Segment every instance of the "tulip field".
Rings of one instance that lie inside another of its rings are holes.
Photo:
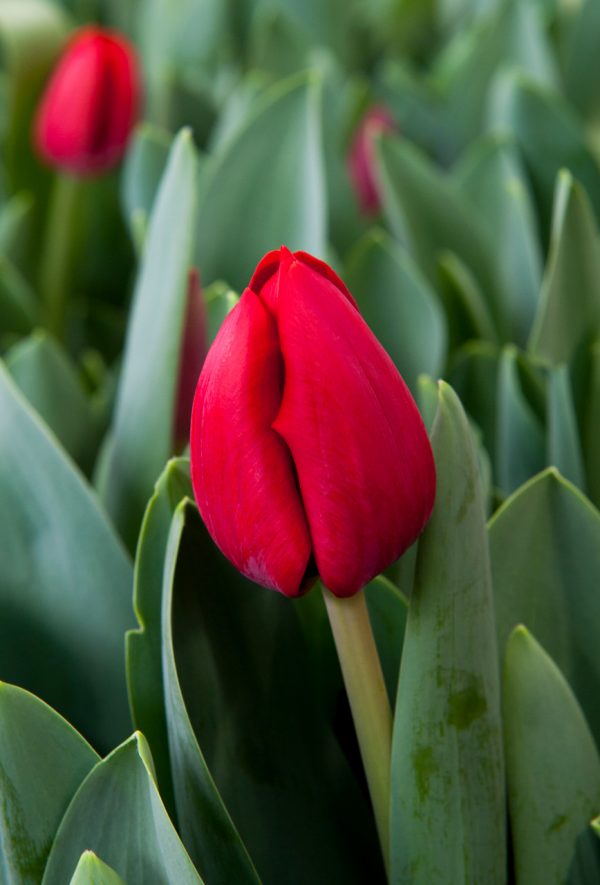
[[[0,885],[600,885],[600,0],[0,0]]]

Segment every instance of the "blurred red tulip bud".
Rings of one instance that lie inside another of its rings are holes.
[[[140,90],[138,65],[134,49],[126,39],[116,33],[91,26],[79,30],[68,44],[47,85],[37,112],[34,128],[35,145],[42,159],[52,166],[82,175],[100,173],[115,165],[122,157],[138,113]]]
[[[198,270],[194,268],[189,272],[187,299],[180,359],[175,418],[175,443],[177,451],[183,449],[189,440],[190,422],[195,390],[207,351],[207,319]]]
[[[394,364],[365,323],[345,285],[326,264],[305,253],[282,248],[263,257],[240,301],[224,322],[208,354],[196,389],[191,428],[191,463],[194,492],[202,516],[216,544],[244,575],[265,586],[294,597],[306,591],[318,574],[334,595],[351,596],[401,555],[418,538],[430,515],[435,497],[435,467],[427,434],[415,403]]]
[[[376,214],[380,208],[380,199],[375,171],[374,136],[381,132],[395,131],[396,127],[390,112],[383,105],[377,105],[369,109],[361,120],[352,142],[348,158],[348,165],[350,177],[362,212],[367,215]]]

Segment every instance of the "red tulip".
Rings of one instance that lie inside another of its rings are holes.
[[[336,596],[352,596],[415,541],[431,514],[435,491],[435,467],[427,434],[415,404],[396,367],[363,320],[352,297],[337,275],[324,263],[307,254],[282,248],[263,257],[238,305],[227,317],[207,356],[196,390],[191,427],[191,457],[193,486],[200,512],[216,544],[244,575],[258,583],[293,597],[305,592],[317,575]]]
[[[68,45],[50,79],[38,109],[34,129],[35,143],[40,156],[52,166],[79,174],[91,174],[105,171],[117,163],[123,155],[138,113],[140,90],[138,65],[134,49],[125,38],[113,32],[91,26],[79,30]]]
[[[189,441],[190,422],[194,395],[198,379],[207,352],[207,319],[198,270],[194,268],[189,272],[186,308],[178,378],[174,432],[176,449],[181,450]]]
[[[355,134],[348,157],[348,166],[350,175],[362,212],[368,216],[377,213],[380,208],[380,199],[375,169],[374,142],[375,135],[382,132],[394,131],[396,127],[390,112],[383,105],[376,105],[369,109],[363,117]]]

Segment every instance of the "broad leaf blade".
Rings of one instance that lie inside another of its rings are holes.
[[[446,353],[446,322],[436,294],[407,253],[403,252],[384,231],[373,230],[364,238],[354,252],[349,262],[346,281],[356,300],[365,320],[393,359],[407,384],[414,392],[418,375],[424,373],[437,377],[444,366]]]
[[[126,635],[127,680],[134,725],[147,737],[153,756],[160,790],[169,811],[173,812],[175,807],[171,777],[164,697],[161,655],[161,615],[164,561],[168,534],[174,510],[181,499],[191,494],[188,462],[183,460],[171,460],[161,475],[146,509],[137,546],[134,576],[134,605],[139,627]]]
[[[577,836],[600,806],[600,759],[584,717],[567,683],[554,663],[524,627],[517,627],[509,638],[504,668],[503,703],[509,805],[517,881],[534,885],[560,885],[564,882],[574,850]]]
[[[188,273],[192,264],[192,253],[195,236],[197,160],[189,132],[183,131],[174,142],[167,167],[155,202],[135,292],[113,422],[102,464],[99,483],[100,494],[114,520],[130,547],[134,545],[147,501],[165,462],[172,452],[178,375],[187,292]]]
[[[499,683],[490,570],[483,504],[479,483],[477,458],[469,425],[456,394],[446,385],[441,384],[439,411],[431,434],[438,475],[437,501],[431,520],[419,542],[415,581],[407,619],[395,715],[392,756],[391,882],[412,885],[452,882],[505,883],[504,775],[501,736]]]
[[[512,629],[522,623],[535,634],[570,682],[596,736],[600,736],[600,712],[597,701],[600,690],[600,664],[597,651],[600,632],[600,600],[598,594],[600,578],[600,514],[581,493],[568,483],[552,468],[523,485],[497,512],[489,524],[490,548],[496,607],[499,647],[503,648]]]
[[[303,883],[322,880],[379,881],[382,876],[373,819],[332,733],[330,720],[324,716],[318,685],[292,603],[279,594],[260,588],[241,577],[215,548],[196,511],[191,505],[186,511],[186,523],[180,543],[171,618],[177,672],[188,716],[212,777],[263,881],[270,883]]]
[[[198,247],[198,265],[207,284],[220,277],[241,292],[246,286],[256,265],[265,253],[283,243],[293,250],[303,249],[322,258],[326,257],[325,228],[326,221],[325,190],[321,145],[318,84],[303,74],[276,85],[264,95],[254,108],[254,113],[207,162],[204,172],[199,214]],[[267,169],[264,160],[265,156],[271,157]]]
[[[36,332],[28,338],[21,341],[10,349],[6,356],[6,365],[15,382],[29,402],[47,424],[73,459],[86,471],[91,467],[99,438],[100,429],[90,402],[85,393],[76,370],[65,353],[54,339],[42,332]]]
[[[537,304],[542,273],[542,254],[530,188],[516,148],[510,139],[495,136],[482,139],[472,149],[455,172],[460,187],[480,214],[481,224],[486,226],[494,240],[498,252],[497,262],[508,304],[508,311],[513,338],[520,344],[526,343]]]
[[[555,466],[564,477],[585,492],[586,486],[581,447],[568,368],[564,365],[550,370],[549,375],[547,393],[548,398],[547,459],[549,465]]]
[[[129,885],[173,885],[198,885],[202,882],[165,811],[155,784],[150,753],[144,737],[138,732],[97,764],[83,782],[67,810],[53,844],[43,878],[43,885],[64,885],[73,875],[83,850],[90,849],[107,863]]]
[[[187,712],[178,677],[171,627],[171,610],[179,550],[186,517],[186,502],[182,502],[175,512],[168,537],[163,538],[166,544],[163,578],[162,622],[162,654],[165,706],[176,806],[183,840],[205,879],[210,882],[260,883],[256,872],[218,791],[197,741]]]
[[[502,330],[505,321],[503,299],[498,280],[494,245],[483,230],[475,212],[451,180],[440,173],[432,163],[413,146],[398,137],[384,136],[378,139],[378,154],[384,211],[393,232],[400,241],[406,244],[425,274],[432,279],[439,254],[445,251],[453,251],[472,271],[488,301],[488,308],[498,328]]]
[[[86,850],[81,856],[69,885],[126,885],[121,878],[109,867],[100,860],[92,851]]]
[[[0,682],[0,792],[2,799],[0,806],[0,843],[2,847],[2,882],[30,885],[40,882],[52,841],[68,805],[81,782],[98,760],[96,753],[74,729],[53,710],[28,691]]]
[[[130,599],[132,575],[131,564],[91,489],[22,397],[7,373],[0,365],[0,562],[0,676],[29,688],[57,708],[87,736],[104,747],[112,746],[129,728],[123,661],[123,635],[133,622]]]
[[[583,443],[589,493],[596,506],[600,507],[600,460],[598,456],[598,442],[600,438],[600,342],[593,346],[590,354],[589,385],[584,415]]]
[[[512,492],[546,465],[546,447],[543,427],[524,391],[519,370],[520,359],[516,348],[508,345],[501,354],[498,370],[497,406],[495,451],[496,455],[496,479],[499,487],[506,495]]]
[[[552,233],[548,263],[544,277],[539,307],[529,345],[531,351],[555,365],[571,360],[579,346],[600,330],[600,243],[593,212],[585,192],[567,171],[562,171],[558,178],[555,198]]]
[[[556,93],[543,88],[521,72],[510,71],[499,75],[490,97],[490,128],[495,131],[511,133],[516,140],[530,174],[540,210],[540,218],[542,223],[551,217],[554,186],[559,170],[566,167],[587,191],[598,218],[600,214],[600,169],[587,146],[581,124],[571,109],[563,103]]]

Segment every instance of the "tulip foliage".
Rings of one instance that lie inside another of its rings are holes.
[[[389,883],[396,885],[595,885],[600,877],[600,96],[600,7],[596,0],[469,0],[379,3],[125,0],[4,0],[0,2],[2,159],[0,182],[0,884]],[[365,601],[391,713],[381,814],[343,659],[328,620],[332,607]]]

